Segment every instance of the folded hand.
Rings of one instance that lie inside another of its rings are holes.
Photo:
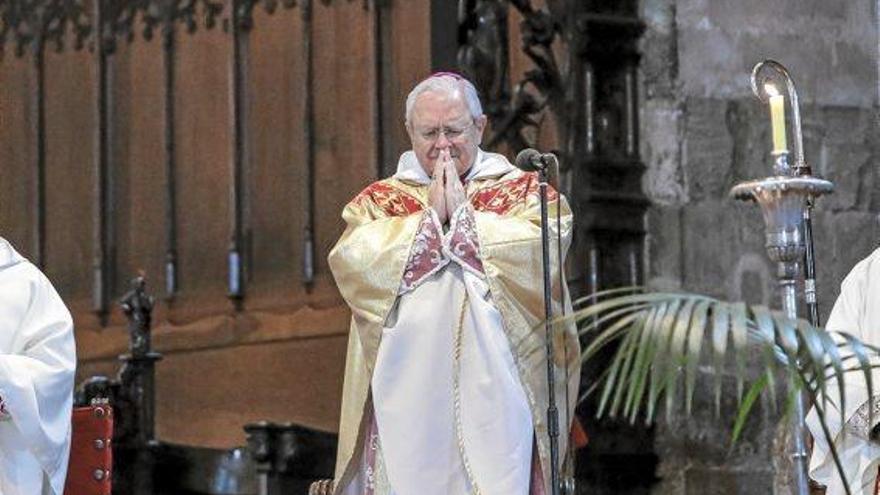
[[[439,156],[433,170],[432,179],[428,192],[428,200],[430,206],[437,214],[441,224],[446,224],[448,217],[445,188],[445,168],[442,164],[442,160]]]
[[[453,161],[451,158],[444,163],[446,170],[446,180],[445,195],[448,214],[450,218],[453,214],[461,205],[467,201],[466,193],[463,184],[459,177]]]

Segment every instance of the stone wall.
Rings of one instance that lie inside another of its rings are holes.
[[[767,57],[780,61],[792,71],[801,98],[806,158],[816,174],[832,180],[838,187],[834,195],[819,201],[814,221],[821,317],[826,319],[843,278],[853,265],[880,245],[880,189],[877,161],[878,43],[876,0],[830,1],[818,0],[740,1],[694,0],[642,0],[642,17],[648,25],[643,41],[641,112],[643,158],[648,167],[643,188],[653,203],[647,218],[647,281],[652,287],[700,292],[725,299],[776,305],[774,270],[763,248],[764,225],[757,207],[732,201],[726,194],[739,181],[770,175],[769,111],[749,91],[749,74],[754,64]],[[778,412],[764,400],[742,444],[728,453],[728,435],[718,433],[717,424],[730,424],[735,402],[727,402],[720,420],[709,413],[686,423],[681,417],[658,427],[656,446],[662,458],[657,493],[767,493],[775,485],[785,484],[784,473],[778,473],[780,443],[777,439]]]

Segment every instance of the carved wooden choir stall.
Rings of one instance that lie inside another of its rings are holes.
[[[119,495],[276,495],[307,492],[309,484],[314,480],[332,477],[337,436],[291,423],[282,424],[260,422],[244,426],[248,441],[246,447],[225,450],[175,444],[162,441],[155,436],[155,369],[162,357],[151,349],[151,317],[153,298],[146,293],[144,278],[138,277],[132,281],[132,289],[120,302],[129,321],[129,353],[119,357],[123,364],[116,378],[97,376],[89,378],[78,387],[74,417],[75,431],[73,452],[77,455],[86,452],[71,468],[72,478],[68,485],[68,495],[100,495],[110,491],[82,491],[72,487],[92,486],[91,481],[109,481],[109,444],[112,448],[112,473],[113,493]],[[90,467],[95,458],[92,450],[103,453],[98,467]],[[92,417],[79,415],[92,415],[102,421],[95,425],[87,421]],[[112,429],[112,442],[107,433],[99,428]],[[110,420],[111,409],[116,421]]]

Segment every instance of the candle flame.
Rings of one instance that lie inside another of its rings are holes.
[[[770,97],[778,96],[780,94],[775,85],[768,83],[764,84],[764,89],[767,95]]]

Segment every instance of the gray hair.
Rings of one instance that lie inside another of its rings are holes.
[[[450,95],[463,94],[465,102],[471,114],[472,118],[477,118],[483,115],[482,106],[476,88],[469,80],[455,74],[447,73],[440,73],[431,76],[417,84],[407,97],[405,107],[405,121],[408,127],[411,121],[413,107],[418,96],[427,92],[433,92]]]

